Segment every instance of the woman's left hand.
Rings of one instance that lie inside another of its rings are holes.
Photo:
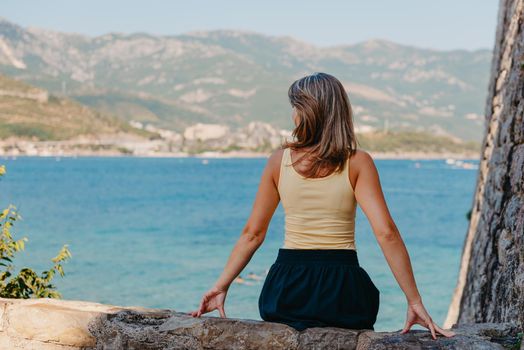
[[[218,309],[221,317],[226,318],[224,307],[225,299],[227,294],[227,290],[223,290],[218,288],[217,286],[213,286],[210,290],[206,292],[202,298],[200,305],[198,310],[195,310],[189,313],[194,317],[200,317],[201,315]]]

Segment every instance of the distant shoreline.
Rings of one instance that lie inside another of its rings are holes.
[[[233,151],[228,153],[220,152],[205,152],[194,154],[184,152],[162,153],[134,154],[124,154],[116,152],[82,152],[71,154],[66,153],[46,154],[0,154],[1,158],[5,159],[37,157],[38,158],[87,158],[91,157],[112,158],[110,157],[119,158],[200,158],[204,159],[223,158],[265,158],[269,157],[270,153],[253,152],[245,151]],[[480,160],[480,153],[476,154],[471,153],[431,152],[380,152],[366,151],[375,159],[396,159],[419,160],[444,159]]]

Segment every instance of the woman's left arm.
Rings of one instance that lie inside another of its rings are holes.
[[[270,221],[279,203],[280,199],[274,175],[279,170],[282,150],[276,150],[269,158],[263,171],[251,214],[244,227],[238,240],[235,244],[223,271],[211,289],[205,293],[197,310],[190,312],[194,317],[200,317],[201,315],[218,309],[221,317],[226,317],[224,307],[225,298],[230,285],[241,272],[249,262],[257,249],[261,246],[265,238]]]

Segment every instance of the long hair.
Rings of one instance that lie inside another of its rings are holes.
[[[312,159],[310,168],[303,175],[308,178],[317,178],[321,169],[327,169],[327,176],[335,172],[341,172],[348,158],[356,152],[358,142],[354,130],[352,108],[347,94],[341,82],[331,74],[317,72],[294,81],[288,90],[289,101],[297,114],[298,124],[291,134],[296,141],[284,140],[282,148],[290,148],[294,150],[309,148],[303,156]],[[294,166],[302,157],[293,163]]]

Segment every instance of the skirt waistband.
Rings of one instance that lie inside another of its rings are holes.
[[[280,248],[279,249],[276,261],[278,263],[297,263],[301,264],[306,263],[333,263],[353,265],[359,266],[357,251],[353,249],[302,249]]]

